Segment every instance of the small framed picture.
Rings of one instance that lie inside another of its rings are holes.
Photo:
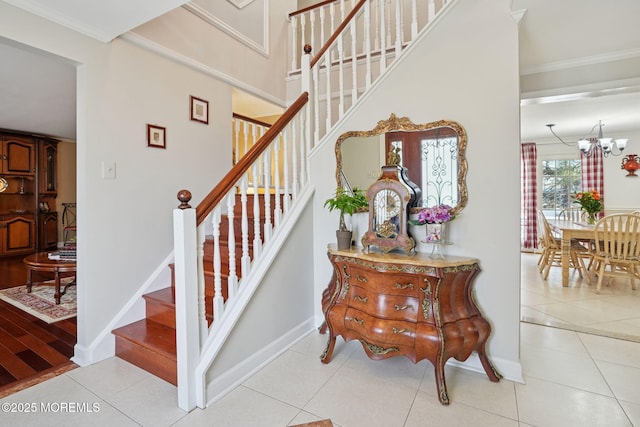
[[[152,147],[166,149],[166,129],[167,128],[155,125],[147,124],[147,146]]]
[[[192,96],[190,96],[190,117],[192,121],[197,121],[208,125],[208,101]]]

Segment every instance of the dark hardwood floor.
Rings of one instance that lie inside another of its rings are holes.
[[[77,333],[76,317],[49,324],[5,302],[0,299],[0,398],[75,367],[70,358],[73,354],[73,348],[76,343]],[[0,258],[0,289],[24,285],[26,281],[26,270],[22,261],[24,256],[6,258]],[[52,278],[47,276],[37,277],[34,272],[34,281],[46,280]]]

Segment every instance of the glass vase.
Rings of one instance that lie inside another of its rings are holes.
[[[426,243],[442,243],[446,241],[446,223],[436,223],[432,224],[426,223]]]
[[[592,212],[594,213],[589,212],[587,218],[587,223],[591,225],[593,225],[596,223],[597,219],[598,212]]]
[[[444,251],[444,245],[448,244],[447,239],[447,223],[439,223],[437,224],[426,224],[426,238],[424,242],[427,243],[432,244],[432,250],[429,257],[441,259],[445,258]]]

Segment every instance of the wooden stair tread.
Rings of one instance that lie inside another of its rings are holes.
[[[175,295],[173,287],[168,287],[162,289],[145,294],[143,297],[147,302],[152,302],[157,304],[161,304],[171,306],[175,306]]]
[[[175,330],[169,327],[145,318],[112,331],[115,335],[122,338],[136,343],[141,346],[153,351],[169,359],[176,360],[176,339]]]

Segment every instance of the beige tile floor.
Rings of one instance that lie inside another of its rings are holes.
[[[538,255],[523,253],[521,257],[522,263],[521,298],[521,319],[528,322],[570,329],[580,332],[586,332],[640,342],[640,286],[634,292],[628,279],[618,278],[611,280],[607,286],[607,277],[599,294],[595,294],[595,284],[591,285],[575,271],[571,270],[569,286],[563,288],[561,284],[561,268],[552,267],[547,280],[543,280],[537,268]]]
[[[111,358],[86,368],[80,368],[0,400],[0,425],[23,426],[203,426],[278,427],[330,418],[336,427],[509,426],[640,426],[640,343],[523,322],[521,326],[521,356],[526,385],[503,380],[498,383],[489,382],[486,375],[448,366],[446,372],[451,404],[443,407],[437,400],[432,366],[426,360],[415,365],[405,358],[395,358],[374,362],[365,357],[358,342],[344,343],[339,339],[332,362],[325,366],[317,358],[324,348],[326,337],[312,333],[219,401],[204,410],[197,409],[188,414],[176,408],[176,388],[117,358]],[[523,290],[523,295],[534,290]]]

